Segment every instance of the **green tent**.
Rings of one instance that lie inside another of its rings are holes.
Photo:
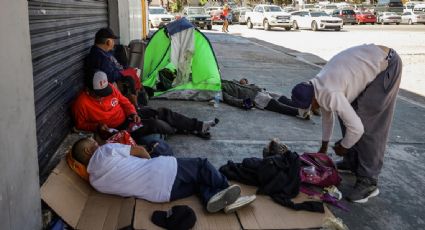
[[[212,47],[207,37],[201,32],[193,26],[190,22],[183,18],[173,22],[155,32],[147,45],[145,52],[144,61],[143,74],[142,78],[143,86],[154,90],[154,96],[159,98],[176,99],[196,100],[200,101],[212,99],[217,93],[221,93],[221,80],[220,73],[216,58]],[[163,79],[161,75],[164,69],[169,69],[169,72],[173,72],[174,76],[170,79],[169,86],[165,89],[158,85]]]

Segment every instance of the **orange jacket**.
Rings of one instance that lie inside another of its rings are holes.
[[[113,90],[111,95],[97,99],[89,95],[88,91],[84,90],[78,96],[72,107],[76,128],[88,131],[96,131],[99,124],[105,124],[111,128],[115,128],[122,124],[129,115],[137,113],[135,108],[128,99],[121,94],[111,83],[110,85]]]

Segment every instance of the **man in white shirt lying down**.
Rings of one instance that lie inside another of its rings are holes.
[[[402,69],[402,63],[400,58],[394,50],[387,47],[370,44],[366,44],[347,49],[334,56],[315,77],[308,82],[304,82],[295,86],[292,91],[292,100],[301,108],[321,109],[322,115],[322,145],[319,152],[326,153],[333,128],[335,115],[339,120],[343,136],[341,140],[335,143],[334,149],[336,154],[343,157],[342,161],[336,163],[339,170],[349,170],[358,176],[353,190],[346,198],[351,201],[362,203],[367,202],[368,198],[378,195],[377,179],[382,167],[386,144],[393,116],[396,99],[400,84]]]
[[[93,138],[82,138],[73,144],[72,153],[74,158],[86,166],[89,177],[90,184],[99,192],[127,197],[135,197],[153,202],[167,202],[187,197],[199,193],[203,204],[209,212],[216,212],[223,210],[227,213],[233,212],[237,209],[247,205],[255,200],[255,195],[251,196],[240,197],[241,188],[237,185],[229,185],[227,179],[210,164],[207,159],[195,158],[177,158],[170,156],[162,156],[151,158],[148,152],[142,146],[133,146],[116,143],[111,143],[100,146]]]

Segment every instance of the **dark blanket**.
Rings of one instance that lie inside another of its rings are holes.
[[[298,153],[289,151],[282,155],[276,155],[264,158],[246,158],[240,163],[235,163],[230,161],[225,165],[220,168],[220,172],[224,174],[229,180],[234,180],[249,185],[257,186],[258,188],[257,193],[271,196],[275,202],[287,207],[297,210],[301,207],[301,210],[307,210],[311,211],[324,212],[323,205],[321,202],[309,202],[308,206],[301,206],[294,203],[290,200],[298,195],[301,182],[299,173],[300,169],[300,161]]]

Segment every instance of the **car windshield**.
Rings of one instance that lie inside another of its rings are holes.
[[[166,9],[160,8],[150,8],[149,11],[150,14],[165,14],[168,13],[164,10]]]
[[[412,13],[417,14],[425,14],[425,12],[421,11],[415,11]]]
[[[315,4],[305,4],[303,8],[306,9],[311,9],[315,8],[314,5]]]
[[[265,12],[281,12],[282,10],[280,7],[276,6],[265,6],[264,8]]]
[[[325,7],[323,8],[328,9],[337,9],[337,6],[335,5],[325,5]]]
[[[310,13],[311,17],[320,17],[327,16],[329,15],[324,12],[312,12]]]
[[[398,15],[396,13],[392,12],[389,12],[385,13],[385,15]]]
[[[205,14],[205,10],[202,8],[189,8],[188,10],[188,14],[190,15],[199,14]]]

